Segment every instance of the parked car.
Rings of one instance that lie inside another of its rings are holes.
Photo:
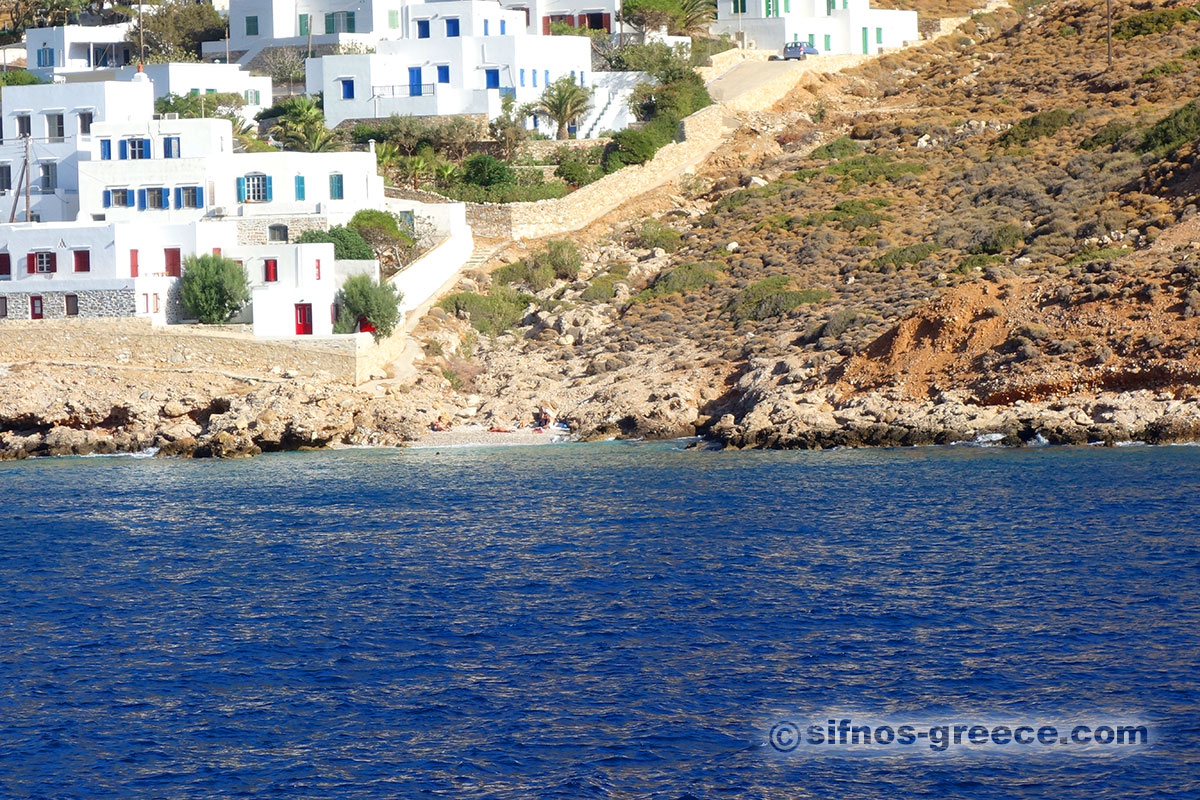
[[[783,51],[783,60],[802,60],[811,55],[819,55],[819,50],[807,42],[801,41],[796,41],[785,44]]]

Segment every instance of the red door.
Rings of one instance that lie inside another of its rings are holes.
[[[296,335],[311,335],[313,332],[312,304],[295,304]]]
[[[43,318],[43,300],[41,296],[30,296],[30,315],[31,319],[38,320]]]
[[[179,277],[181,274],[181,250],[178,248],[166,248],[164,251],[165,273],[168,277]]]
[[[131,277],[135,278],[139,277],[139,261],[138,250],[134,249],[130,249],[130,269]]]

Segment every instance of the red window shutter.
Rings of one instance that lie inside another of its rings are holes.
[[[36,254],[30,252],[27,256],[27,274],[36,274]]]
[[[586,14],[578,14],[576,26],[577,27],[586,29],[588,23]]]
[[[90,251],[86,250],[77,250],[73,252],[74,264],[74,272],[90,272]]]
[[[315,266],[316,280],[321,280],[321,264],[320,259],[316,259]]]
[[[611,33],[611,14],[605,12],[602,16],[602,23],[603,29],[607,32]]]
[[[130,249],[130,276],[136,279],[139,275],[139,269],[138,250],[134,249]]]
[[[264,282],[275,282],[278,280],[277,273],[277,260],[273,259],[268,259],[264,261]]]
[[[179,248],[165,248],[164,252],[165,272],[168,277],[179,277],[181,273],[181,252]]]
[[[550,35],[550,20],[549,16],[543,16],[542,21],[543,35]]]
[[[56,260],[56,253],[52,252],[49,255],[49,270],[51,273],[55,273],[57,269]]]

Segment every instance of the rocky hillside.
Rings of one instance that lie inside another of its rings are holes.
[[[536,403],[553,404],[587,436],[708,434],[734,445],[778,446],[939,441],[990,434],[1007,439],[1065,441],[1191,438],[1200,418],[1195,394],[1200,303],[1200,233],[1197,229],[1200,49],[1200,14],[1186,4],[1114,3],[1114,64],[1107,69],[1103,5],[1065,2],[976,16],[957,34],[837,76],[814,76],[776,109],[750,116],[742,133],[699,173],[580,235],[584,253],[580,268],[548,277],[531,276],[529,252],[522,263],[473,278],[459,288],[515,310],[499,328],[491,306],[456,304],[418,331],[428,342],[425,368],[451,397],[478,394],[479,404],[459,403],[462,419],[515,420]]]

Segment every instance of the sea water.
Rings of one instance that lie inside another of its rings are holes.
[[[383,798],[1200,797],[1200,448],[1006,450],[969,448],[791,453],[685,451],[679,444],[608,444],[528,448],[288,453],[235,462],[108,458],[0,463],[0,791],[2,798]],[[881,754],[781,752],[769,743],[773,720],[847,715],[895,719],[1137,718],[1150,724],[1150,744],[1122,750],[918,748]]]

